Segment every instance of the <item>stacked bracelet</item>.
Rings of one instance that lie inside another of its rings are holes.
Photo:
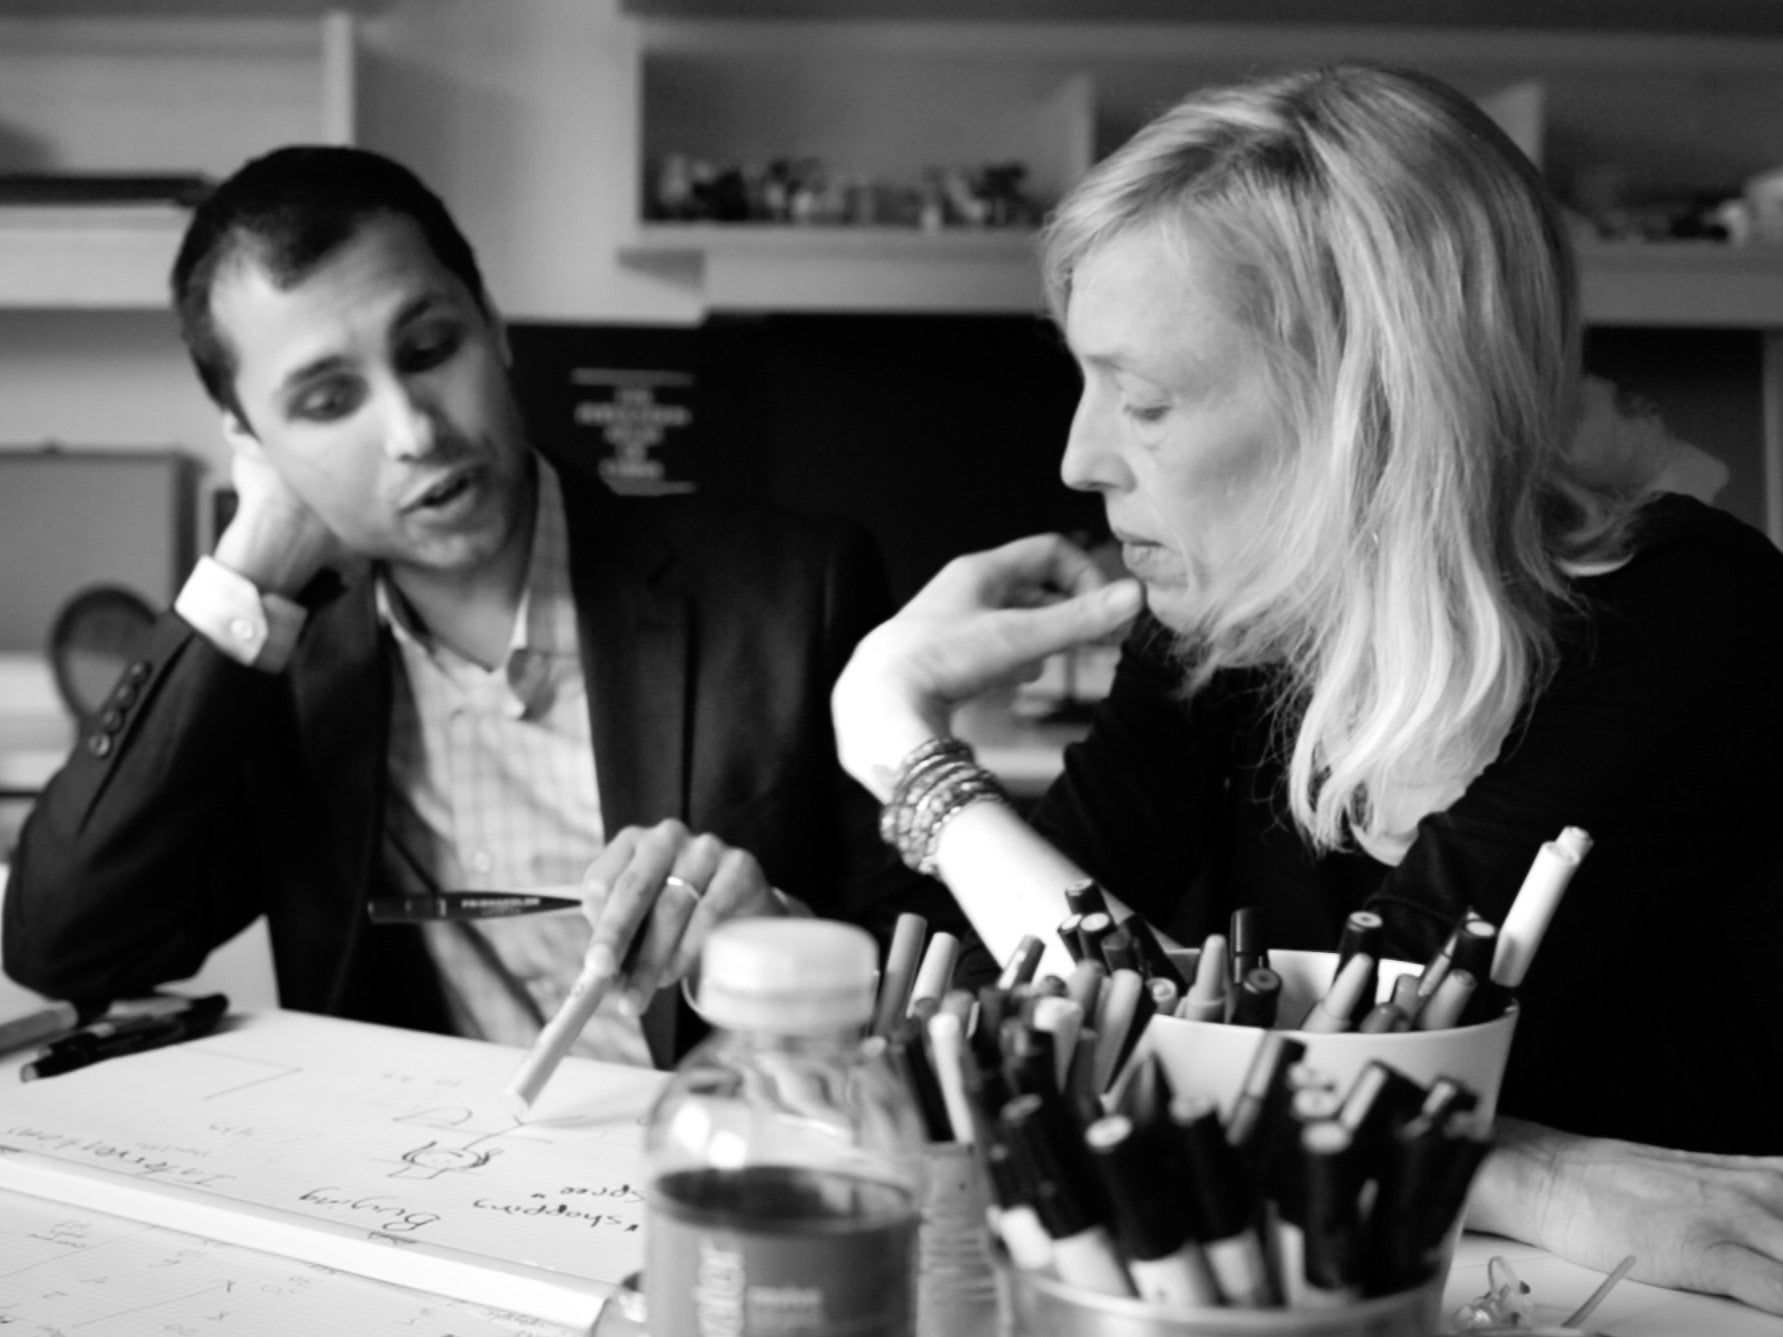
[[[935,874],[935,853],[943,827],[961,810],[981,800],[1008,803],[1008,796],[994,775],[976,763],[970,746],[954,737],[935,737],[918,746],[901,762],[891,796],[880,814],[880,835],[897,850],[904,863],[921,874]]]

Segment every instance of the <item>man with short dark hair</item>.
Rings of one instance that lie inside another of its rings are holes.
[[[812,912],[859,921],[885,940],[900,909],[963,932],[964,920],[940,885],[907,873],[877,838],[873,801],[836,766],[828,691],[857,639],[889,612],[883,576],[866,536],[850,525],[692,498],[621,500],[576,466],[533,449],[509,384],[508,343],[470,248],[440,201],[399,163],[359,149],[292,147],[254,159],[197,210],[172,272],[181,331],[233,451],[239,509],[25,825],[5,905],[5,968],[17,981],[54,997],[118,997],[192,975],[208,953],[261,913],[267,914],[282,1003],[291,1007],[526,1044],[558,1007],[587,954],[604,955],[622,984],[584,1035],[582,1052],[636,1062],[672,1058],[675,989],[710,927],[729,916]],[[579,882],[582,915],[429,919],[441,891],[526,889]],[[372,902],[420,923],[370,923]]]

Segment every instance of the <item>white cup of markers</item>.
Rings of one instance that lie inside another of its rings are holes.
[[[1025,1337],[1212,1337],[1268,1331],[1341,1337],[1406,1337],[1434,1332],[1468,1186],[1490,1143],[1491,1120],[1518,1018],[1513,989],[1494,984],[1495,929],[1469,914],[1433,960],[1418,963],[1377,960],[1378,916],[1354,915],[1336,952],[1265,950],[1257,913],[1240,911],[1229,935],[1213,935],[1198,952],[1167,953],[1130,918],[1107,939],[1109,916],[1080,912],[1073,887],[1074,916],[1059,927],[1082,972],[1099,960],[1145,993],[1128,1053],[1090,1109],[1078,1102],[1081,1143],[1059,1115],[1026,1098],[1004,1108],[1001,1134],[1034,1181],[1080,1182],[1077,1211],[1029,1193],[1046,1230],[1027,1231],[1024,1204],[993,1218],[1005,1333]],[[1043,1233],[1051,1246],[1042,1260],[1036,1243]]]
[[[1339,974],[1337,953],[1276,950],[1268,952],[1269,967],[1281,980],[1271,1028],[1154,1012],[1101,1103],[1111,1111],[1144,1107],[1146,1084],[1163,1089],[1181,1129],[1184,1112],[1198,1108],[1233,1141],[1243,1141],[1246,1126],[1281,1120],[1261,1113],[1265,1092],[1289,1087],[1333,1137],[1341,1124],[1354,1197],[1354,1151],[1365,1117],[1352,1112],[1371,1101],[1401,1104],[1400,1127],[1422,1100],[1454,1101],[1478,1148],[1465,1153],[1420,1242],[1396,1263],[1387,1287],[1362,1280],[1378,1264],[1361,1259],[1381,1241],[1367,1229],[1344,1240],[1318,1236],[1321,1209],[1310,1203],[1306,1168],[1229,1216],[1235,1227],[1219,1241],[1206,1239],[1188,1271],[1201,1273],[1184,1298],[1183,1246],[1154,1261],[1172,1273],[1163,1290],[1147,1295],[1146,1262],[1134,1257],[1134,1229],[1109,1231],[1130,1274],[1127,1291],[1066,1280],[1058,1265],[1027,1271],[1001,1246],[994,1251],[1006,1337],[1238,1337],[1242,1334],[1281,1333],[1301,1337],[1426,1337],[1440,1328],[1443,1286],[1460,1227],[1466,1184],[1484,1151],[1517,1020],[1516,1002],[1501,998],[1493,1014],[1465,1025],[1361,1031],[1312,1015]],[[1397,980],[1428,978],[1428,963],[1380,961],[1366,1005],[1356,1002],[1356,1018],[1393,997]],[[1343,1283],[1322,1288],[1316,1281],[1333,1258],[1347,1252],[1353,1272]],[[1364,1195],[1400,1194],[1421,1204],[1431,1193],[1371,1180]],[[1203,1224],[1218,1206],[1171,1201],[1164,1212],[1202,1218]],[[1193,953],[1176,959],[1191,980],[1196,973]],[[1234,1303],[1248,1276],[1256,1283],[1251,1294]],[[1194,1301],[1195,1286],[1205,1288],[1206,1302]]]

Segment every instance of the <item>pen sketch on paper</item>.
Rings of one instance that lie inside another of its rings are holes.
[[[192,1337],[305,1337],[323,1331],[401,1332],[409,1337],[568,1337],[570,1329],[527,1315],[428,1295],[325,1268],[54,1202],[0,1191],[0,1329],[20,1337],[139,1337],[145,1333]]]
[[[517,1121],[499,1095],[517,1057],[511,1049],[291,1013],[273,1013],[205,1039],[108,1062],[22,1087],[0,1111],[0,1188],[10,1187],[373,1276],[472,1299],[513,1292],[472,1286],[479,1268],[511,1281],[517,1272],[599,1296],[642,1265],[641,1121],[663,1078],[656,1072],[578,1060],[560,1069],[549,1105]],[[531,1311],[555,1318],[565,1311],[549,1306]]]

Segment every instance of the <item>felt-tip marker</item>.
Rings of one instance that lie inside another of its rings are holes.
[[[1215,933],[1207,936],[1201,948],[1193,981],[1179,1002],[1175,1015],[1186,1020],[1206,1022],[1222,1022],[1225,1016],[1229,989],[1228,980],[1228,947],[1225,935]]]
[[[0,1023],[0,1053],[5,1053],[50,1039],[74,1028],[86,1025],[103,1013],[107,1005],[103,1002],[55,1001],[33,1011]]]
[[[227,1010],[228,1004],[225,995],[217,994],[194,1000],[191,1006],[176,1014],[143,1018],[104,1037],[78,1043],[60,1042],[47,1047],[39,1056],[20,1070],[20,1081],[29,1081],[63,1074],[109,1059],[131,1055],[201,1037],[212,1032]]]
[[[1075,1139],[1062,1114],[1049,1114],[1049,1107],[1038,1095],[1026,1094],[1012,1099],[999,1114],[1000,1127],[1033,1196],[1032,1204],[1052,1243],[1051,1263],[1060,1278],[1070,1284],[1105,1294],[1132,1296],[1134,1289],[1094,1204],[1094,1178],[1080,1141]]]
[[[1085,1139],[1109,1205],[1114,1238],[1140,1300],[1173,1307],[1203,1307],[1220,1304],[1220,1292],[1200,1245],[1190,1237],[1180,1200],[1180,1175],[1169,1174],[1177,1159],[1164,1155],[1136,1130],[1133,1120],[1117,1113],[1096,1120],[1085,1130]],[[1165,1181],[1160,1183],[1160,1161],[1165,1168]]]
[[[1272,1303],[1273,1295],[1261,1239],[1254,1225],[1256,1202],[1240,1159],[1226,1137],[1213,1103],[1196,1097],[1182,1096],[1173,1101],[1169,1111],[1185,1166],[1184,1180],[1189,1187],[1190,1221],[1226,1305],[1259,1309]]]
[[[1351,959],[1358,954],[1366,954],[1376,963],[1380,958],[1385,922],[1380,914],[1365,909],[1349,913],[1339,940],[1333,985]],[[1377,975],[1372,969],[1365,983],[1361,986],[1355,1006],[1349,1018],[1349,1028],[1357,1026],[1376,1001]]]
[[[1566,890],[1590,845],[1590,836],[1577,828],[1566,828],[1559,839],[1546,842],[1540,847],[1501,927],[1490,977],[1494,983],[1509,991],[1519,988]]]

